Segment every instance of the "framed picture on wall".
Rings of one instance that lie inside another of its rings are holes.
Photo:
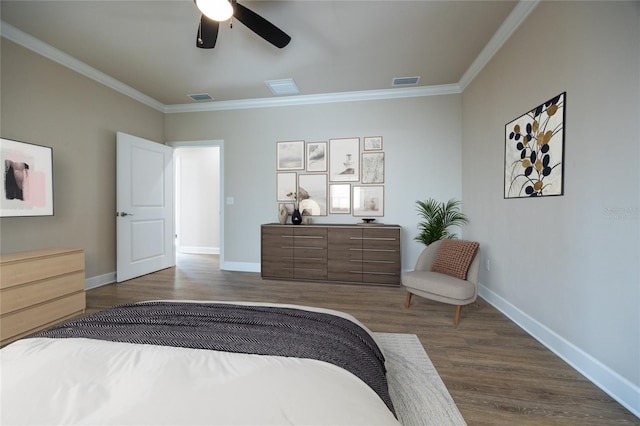
[[[365,184],[384,183],[384,152],[362,152],[362,173],[361,182]]]
[[[566,92],[563,92],[523,114],[505,125],[505,158],[504,199],[525,198],[564,195],[564,131]]]
[[[52,148],[3,138],[0,141],[0,164],[4,166],[2,194],[0,198],[0,217],[35,216],[54,216],[53,197],[53,169]]]
[[[380,136],[374,136],[372,137],[365,137],[364,140],[364,150],[367,151],[378,150],[382,150],[382,137]]]
[[[322,142],[306,142],[306,170],[309,172],[327,172],[327,142],[326,141]]]
[[[353,216],[376,217],[384,216],[384,186],[353,186],[353,195],[352,200],[353,210]]]
[[[347,214],[351,213],[351,184],[329,184],[329,214]]]
[[[276,152],[277,170],[304,170],[305,164],[305,142],[301,140],[299,141],[282,141],[276,143]]]
[[[327,216],[327,174],[299,174],[298,180],[299,209],[302,215],[317,216]]]
[[[359,182],[359,168],[360,138],[342,138],[340,139],[329,139],[329,152],[330,156],[329,169],[330,180],[333,181]]]
[[[292,197],[286,195],[291,193],[295,193],[296,189],[297,179],[297,173],[293,172],[280,172],[276,174],[276,183],[277,201],[292,201]]]

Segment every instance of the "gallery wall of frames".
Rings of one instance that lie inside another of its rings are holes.
[[[326,216],[332,214],[343,214],[358,217],[384,217],[384,194],[385,160],[382,135],[362,137],[337,138],[318,142],[308,142],[303,140],[283,141],[276,142],[276,191],[277,203],[285,205],[290,215],[296,206],[303,216]]]

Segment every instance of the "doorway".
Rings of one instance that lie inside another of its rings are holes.
[[[175,244],[178,261],[186,256],[195,254],[219,256],[219,266],[223,261],[223,210],[222,206],[223,194],[223,148],[222,141],[197,141],[193,142],[175,142],[167,144],[175,148],[174,160],[175,164]]]

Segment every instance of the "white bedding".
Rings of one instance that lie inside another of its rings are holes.
[[[398,425],[397,421],[379,396],[356,376],[334,365],[316,360],[232,353],[207,350],[112,342],[89,339],[55,339],[33,338],[16,342],[0,350],[1,382],[0,423],[4,425],[17,424],[153,424],[184,425],[188,424],[249,425],[329,424],[338,425]]]

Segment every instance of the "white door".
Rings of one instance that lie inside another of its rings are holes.
[[[173,148],[157,143],[123,133],[117,132],[117,281],[120,282],[175,265],[174,228]]]

